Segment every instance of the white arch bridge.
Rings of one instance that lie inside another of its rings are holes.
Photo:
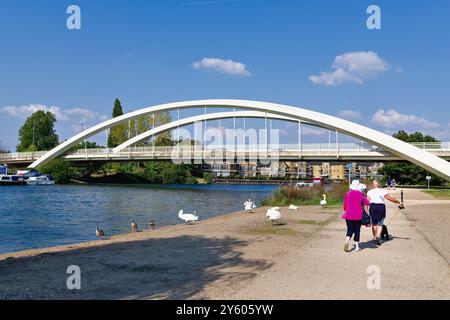
[[[134,111],[101,123],[74,136],[48,152],[27,154],[0,154],[0,163],[31,163],[30,168],[34,168],[47,163],[57,157],[62,156],[71,161],[127,161],[173,159],[174,157],[197,159],[241,158],[266,157],[276,157],[282,160],[371,160],[375,161],[402,160],[409,161],[445,179],[450,182],[450,143],[420,144],[409,144],[378,131],[340,118],[297,107],[265,102],[241,100],[200,100],[165,104],[149,107]],[[212,149],[204,146],[186,146],[180,145],[173,147],[137,146],[137,144],[161,133],[191,124],[213,120],[232,118],[255,118],[274,119],[292,122],[298,124],[298,145],[280,145],[274,146],[267,143],[255,146],[247,145],[220,146]],[[72,148],[90,137],[123,123],[145,116],[150,116],[160,112],[173,111],[190,108],[203,108],[206,112],[202,115],[181,119],[156,127],[133,138],[114,149],[94,149],[69,152]],[[310,145],[302,143],[302,123],[336,131],[336,143]],[[343,144],[338,142],[338,132],[365,142],[360,144]],[[209,113],[209,109],[228,108],[234,111]]]

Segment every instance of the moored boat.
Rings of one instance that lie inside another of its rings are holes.
[[[47,175],[43,175],[39,176],[31,177],[25,181],[29,185],[54,185],[55,183],[51,176]]]
[[[14,175],[0,175],[0,186],[7,186],[26,185],[27,183],[23,177],[18,176]]]

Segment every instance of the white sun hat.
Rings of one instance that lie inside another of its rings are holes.
[[[350,186],[350,188],[351,190],[360,191],[360,186],[361,184],[359,180],[353,180]]]

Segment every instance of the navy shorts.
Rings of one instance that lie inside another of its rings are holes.
[[[383,226],[386,216],[386,206],[383,204],[371,204],[370,207],[369,212],[371,219],[372,226],[373,225]]]

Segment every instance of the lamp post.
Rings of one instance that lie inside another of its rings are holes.
[[[431,176],[427,176],[426,178],[428,186],[428,190],[430,190],[430,183],[432,179],[432,177]]]

